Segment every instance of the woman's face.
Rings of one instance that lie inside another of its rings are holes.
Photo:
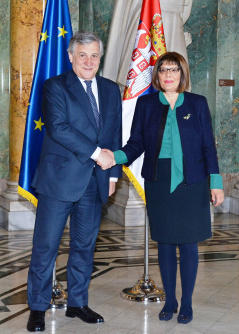
[[[171,64],[164,62],[161,66],[158,72],[159,80],[161,87],[166,91],[164,92],[176,93],[177,90],[180,82],[181,75],[181,71],[177,65],[178,64]]]

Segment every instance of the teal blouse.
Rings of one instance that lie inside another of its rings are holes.
[[[170,193],[172,193],[176,188],[183,180],[183,155],[180,136],[177,122],[176,113],[176,108],[182,105],[184,101],[184,94],[180,93],[173,109],[169,106],[169,110],[166,123],[163,137],[162,142],[161,151],[160,149],[159,159],[164,158],[171,158],[171,180]],[[222,178],[220,174],[210,174],[210,189],[223,189]],[[119,150],[114,152],[115,160],[117,164],[123,164],[129,161],[128,160],[126,155],[123,151]],[[159,96],[160,102],[166,105],[170,105],[166,98],[164,94],[160,91]]]
[[[162,141],[162,145],[160,153],[158,158],[171,158],[171,182],[170,193],[172,193],[176,188],[184,179],[183,170],[183,155],[180,136],[177,122],[176,113],[176,108],[182,105],[184,101],[184,95],[182,92],[178,97],[175,104],[174,109],[169,108],[166,124]],[[166,105],[170,105],[166,98],[162,91],[159,95],[160,102]]]

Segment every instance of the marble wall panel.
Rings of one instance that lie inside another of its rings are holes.
[[[190,17],[184,26],[184,31],[190,32],[192,37],[192,43],[187,47],[190,69],[192,88],[192,92],[204,95],[207,98],[213,121],[213,127],[214,125],[216,106],[216,76],[217,54],[217,22],[218,0],[193,0],[193,3]]]
[[[73,33],[77,31],[78,31],[79,27],[79,3],[82,1],[78,0],[68,0],[68,3],[70,12],[72,27]]]
[[[79,30],[85,30],[92,31],[96,32],[103,42],[104,44],[104,51],[106,50],[106,46],[108,38],[111,20],[114,8],[115,0],[81,0],[79,8]],[[101,60],[100,70],[102,69],[104,60],[104,56]]]
[[[220,169],[222,173],[237,173],[239,169],[239,93],[239,39],[238,35],[239,29],[239,4],[238,0],[218,0],[218,32],[217,55],[217,75],[216,98],[216,107],[215,132],[217,143],[217,148],[220,161]],[[219,79],[235,79],[235,87],[219,87]]]
[[[192,91],[206,96],[208,100],[209,106],[211,111],[219,160],[220,170],[223,173],[237,173],[239,170],[239,138],[238,134],[239,124],[239,87],[237,78],[239,77],[239,42],[238,38],[239,24],[239,4],[238,0],[193,0],[193,5],[190,17],[183,30],[191,32],[192,38],[192,43],[188,48],[188,54],[191,74],[192,86]],[[219,87],[219,79],[236,79],[235,87]]]
[[[0,13],[0,179],[8,177],[8,173],[9,145],[9,84],[10,52],[9,34],[10,26],[10,0],[1,0]]]

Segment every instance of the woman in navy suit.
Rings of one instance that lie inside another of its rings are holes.
[[[180,268],[182,291],[181,305],[177,322],[185,324],[193,319],[192,296],[195,284],[198,265],[198,242],[211,237],[209,177],[210,176],[211,199],[215,206],[222,204],[224,197],[222,179],[219,173],[218,163],[211,122],[210,112],[205,97],[199,95],[186,92],[189,84],[189,68],[184,58],[176,52],[167,52],[157,59],[153,72],[152,84],[158,91],[154,93],[140,97],[137,102],[129,140],[122,150],[114,152],[116,164],[124,163],[128,166],[144,152],[144,161],[142,169],[142,175],[145,180],[145,192],[152,239],[158,242],[158,257],[162,280],[166,295],[165,305],[159,314],[159,320],[170,320],[177,311],[178,303],[176,297],[177,247],[179,248],[180,258]]]

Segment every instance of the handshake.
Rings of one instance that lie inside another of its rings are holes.
[[[101,151],[97,159],[95,160],[97,164],[101,167],[102,170],[105,170],[110,168],[116,165],[116,163],[114,157],[114,153],[111,151],[107,149],[101,149]]]

